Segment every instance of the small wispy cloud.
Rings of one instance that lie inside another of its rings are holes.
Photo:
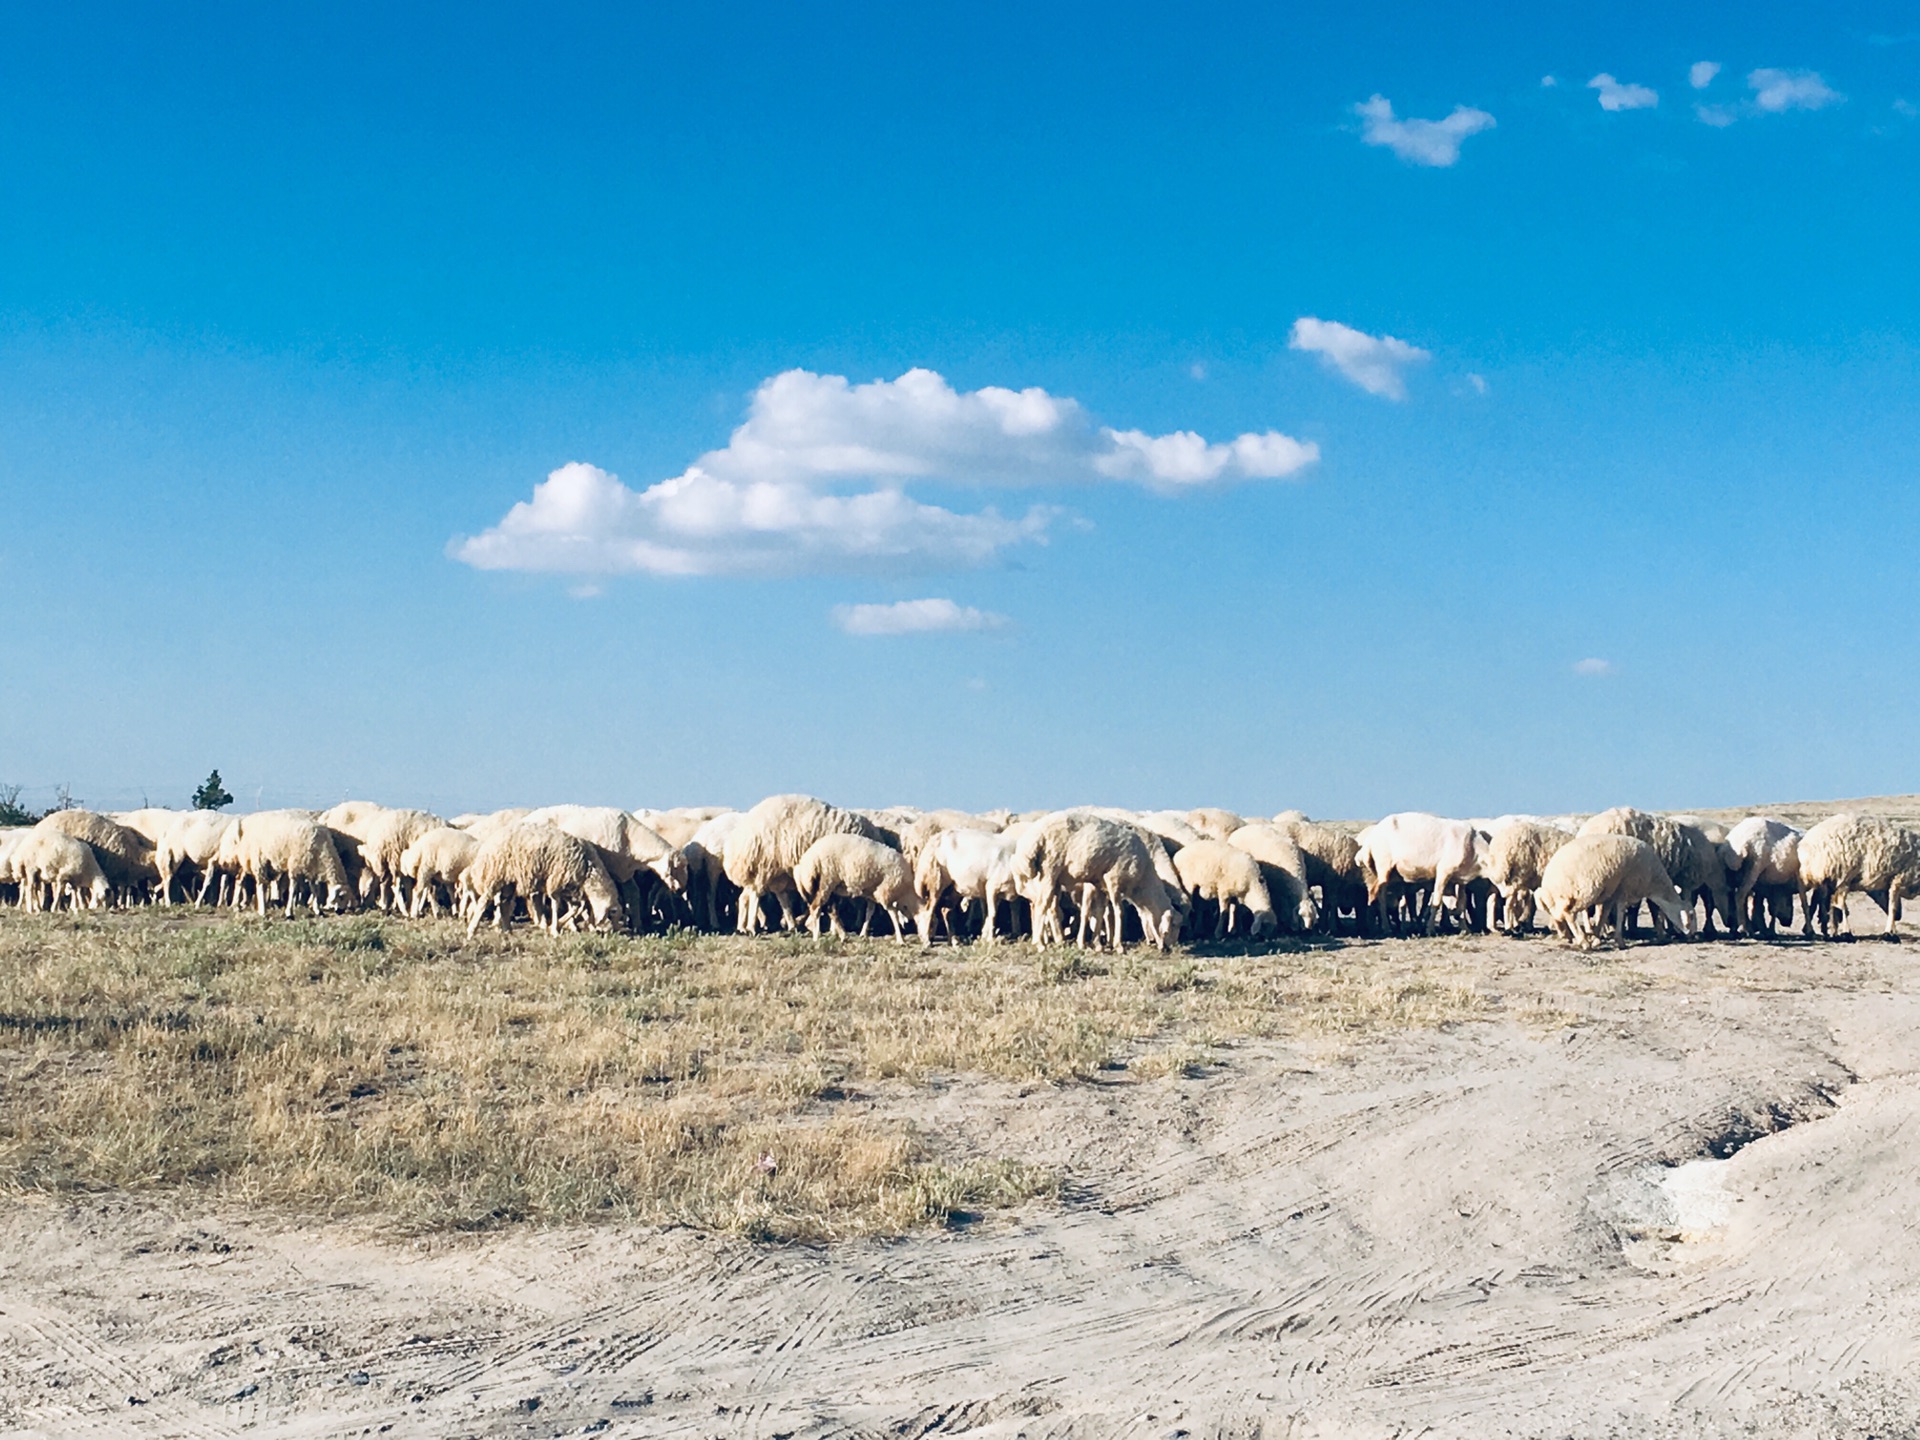
[[[845,604],[834,607],[832,615],[835,624],[847,634],[859,636],[894,636],[919,633],[970,632],[1001,628],[1007,624],[1007,617],[996,613],[961,605],[948,598],[925,598],[884,604]]]
[[[1540,82],[1541,88],[1556,88],[1559,83],[1558,78],[1552,74],[1542,75]]]
[[[1588,83],[1588,88],[1597,90],[1600,107],[1610,112],[1644,109],[1658,106],[1658,93],[1647,86],[1619,81],[1611,74],[1603,72],[1594,76]]]
[[[1587,657],[1574,663],[1572,670],[1576,675],[1595,677],[1615,674],[1616,667],[1612,661],[1596,657]]]
[[[1707,88],[1723,68],[1720,62],[1703,60],[1695,62],[1689,67],[1688,78],[1691,88],[1698,90]]]
[[[1469,372],[1466,377],[1467,383],[1477,395],[1485,396],[1489,390],[1488,382],[1478,373]]]
[[[1289,348],[1317,355],[1323,364],[1370,393],[1401,402],[1408,397],[1403,371],[1409,366],[1430,360],[1430,352],[1389,335],[1374,336],[1341,323],[1305,316],[1296,319],[1289,336]]]
[[[1354,107],[1354,112],[1363,120],[1362,141],[1369,145],[1386,147],[1406,163],[1440,168],[1451,167],[1458,159],[1463,140],[1496,126],[1495,118],[1486,111],[1459,105],[1442,120],[1398,119],[1389,100],[1377,93]]]
[[[1766,113],[1781,113],[1792,110],[1818,110],[1840,102],[1844,97],[1830,86],[1819,73],[1813,71],[1760,68],[1749,73],[1748,80],[1755,108]]]

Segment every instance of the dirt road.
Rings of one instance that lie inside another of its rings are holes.
[[[1920,1433],[1920,958],[1909,943],[1673,945],[1587,959],[1542,942],[1478,938],[1395,943],[1466,947],[1501,1019],[1336,1048],[1238,1047],[1203,1074],[1033,1090],[967,1080],[834,1102],[908,1116],[956,1152],[1017,1153],[1064,1169],[1064,1198],[954,1232],[822,1250],[749,1246],[681,1231],[590,1229],[415,1242],[125,1201],[14,1204],[5,1218],[0,1284],[0,1426],[27,1435],[1346,1436],[1893,1436]]]

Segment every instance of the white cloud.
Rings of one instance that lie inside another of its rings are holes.
[[[1466,378],[1468,383],[1477,395],[1485,396],[1489,389],[1488,383],[1483,376],[1477,373],[1469,372]]]
[[[1739,117],[1734,110],[1727,106],[1696,104],[1695,109],[1696,116],[1704,123],[1715,128],[1725,128],[1734,124]]]
[[[1431,359],[1430,352],[1391,336],[1373,336],[1343,324],[1302,316],[1294,322],[1289,341],[1290,348],[1319,355],[1322,362],[1372,394],[1403,401],[1407,396],[1403,372],[1407,366]]]
[[[848,634],[860,636],[892,636],[913,633],[978,631],[1002,627],[1007,623],[1005,616],[971,607],[962,606],[947,598],[927,598],[884,604],[845,604],[834,607],[832,613],[835,624]]]
[[[1706,89],[1723,68],[1719,61],[1702,61],[1694,62],[1688,69],[1689,85],[1695,90]]]
[[[1658,93],[1643,85],[1621,82],[1610,74],[1602,72],[1588,81],[1588,88],[1598,91],[1598,100],[1602,108],[1610,112],[1651,108],[1658,105]]]
[[[1748,83],[1753,93],[1753,105],[1763,113],[1779,113],[1796,109],[1816,110],[1840,102],[1844,97],[1832,89],[1817,72],[1762,68],[1749,72]]]
[[[1540,81],[1541,88],[1556,88],[1559,83],[1557,77],[1551,74],[1543,75]]]
[[[1294,473],[1319,459],[1318,447],[1271,430],[1213,444],[1188,431],[1162,436],[1095,426],[1076,401],[1037,389],[956,391],[931,370],[911,370],[896,380],[854,385],[843,377],[793,370],[764,381],[726,447],[703,455],[682,474],[637,491],[596,466],[576,462],[556,469],[492,528],[449,545],[452,556],[477,568],[583,574],[638,572],[667,575],[766,574],[884,569],[922,570],[986,564],[1011,545],[1043,542],[1058,511],[1041,505],[1009,517],[994,509],[956,511],[916,500],[902,487],[915,479],[1004,488],[1024,485],[1134,480],[1168,491],[1219,480],[1274,478]]]
[[[1580,659],[1572,667],[1574,673],[1583,676],[1604,676],[1613,674],[1616,668],[1613,662],[1595,657]]]
[[[1443,120],[1396,119],[1390,101],[1377,93],[1353,108],[1363,121],[1362,139],[1365,144],[1389,147],[1402,161],[1435,167],[1449,167],[1457,161],[1461,143],[1470,136],[1495,127],[1495,117],[1484,111],[1459,105]]]

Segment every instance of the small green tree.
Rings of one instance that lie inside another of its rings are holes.
[[[22,787],[18,785],[0,785],[0,828],[32,825],[41,818],[39,814],[19,804]]]
[[[203,810],[216,810],[234,802],[234,796],[224,788],[219,772],[215,768],[195,792],[192,798],[193,808]]]

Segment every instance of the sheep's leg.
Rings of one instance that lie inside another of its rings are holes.
[[[1898,932],[1898,923],[1901,912],[1901,880],[1897,876],[1889,884],[1887,903],[1888,919],[1886,933],[1889,937],[1896,936]]]
[[[864,907],[859,932],[861,938],[868,938],[870,934],[871,921],[875,906],[871,897],[862,897]]]
[[[1444,872],[1436,871],[1434,882],[1427,903],[1425,932],[1429,937],[1436,933],[1444,897],[1449,877]]]

